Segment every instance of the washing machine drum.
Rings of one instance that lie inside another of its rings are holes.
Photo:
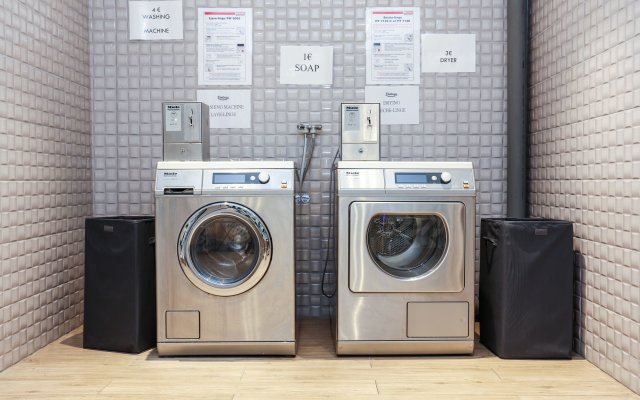
[[[434,269],[444,257],[447,241],[447,231],[442,218],[434,214],[419,215],[403,214],[376,214],[371,218],[367,230],[367,244],[370,256],[378,267],[390,275],[400,278],[410,278],[423,275]]]
[[[257,283],[265,273],[270,262],[272,248],[270,235],[263,221],[251,210],[239,204],[225,202],[212,204],[202,208],[192,215],[183,227],[179,238],[178,249],[180,263],[185,274],[194,285],[211,294],[226,296],[238,294],[247,291]]]

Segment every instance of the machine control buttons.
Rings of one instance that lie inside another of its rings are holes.
[[[260,183],[264,184],[268,183],[270,179],[270,175],[266,172],[260,172],[258,176],[258,179]]]
[[[251,182],[255,181],[256,178],[255,175],[251,175],[249,179],[251,180],[249,181],[253,181]]]
[[[469,181],[463,181],[463,187],[464,189],[468,189],[470,188]]]
[[[450,173],[445,171],[446,172],[442,172],[440,179],[442,183],[447,184],[451,182],[452,177]]]

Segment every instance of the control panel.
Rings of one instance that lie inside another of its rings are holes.
[[[473,174],[473,170],[461,169],[420,171],[412,170],[385,170],[385,185],[387,189],[395,190],[400,189],[430,190],[437,189],[445,190],[450,189],[475,189]]]
[[[220,170],[189,170],[178,169],[174,170],[158,170],[156,176],[156,193],[167,195],[193,195],[217,193],[223,191],[275,191],[280,192],[289,191],[293,192],[294,179],[293,171],[284,169],[253,171]]]
[[[409,192],[419,193],[452,191],[463,192],[471,194],[475,192],[475,183],[472,163],[465,162],[403,162],[397,161],[370,162],[339,161],[337,171],[338,191],[347,191],[352,192],[365,191],[369,193],[378,192],[382,193]]]
[[[217,192],[225,190],[240,190],[238,191],[253,190],[266,191],[270,190],[281,191],[288,190],[293,191],[294,180],[293,171],[282,169],[264,169],[266,170],[237,171],[221,170],[204,170],[202,186],[203,193]]]

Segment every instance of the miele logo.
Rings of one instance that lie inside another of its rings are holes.
[[[398,94],[397,93],[389,92],[385,92],[385,96],[389,98],[397,97]]]
[[[172,110],[180,110],[181,106],[179,105],[167,105],[166,108]]]
[[[346,171],[346,175],[349,176],[359,176],[360,174],[360,172],[358,171]]]
[[[225,101],[229,99],[229,97],[227,96],[217,96],[217,99],[221,101]]]
[[[179,174],[176,172],[164,172],[163,175],[165,177],[175,177]]]
[[[346,106],[346,110],[349,111],[358,111],[359,109],[359,107],[357,106]]]

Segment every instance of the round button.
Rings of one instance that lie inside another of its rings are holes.
[[[270,175],[268,173],[264,172],[260,172],[258,176],[258,179],[260,183],[264,184],[268,183],[270,179]]]
[[[446,184],[450,183],[452,178],[450,173],[448,172],[442,172],[440,178],[442,183]]]

